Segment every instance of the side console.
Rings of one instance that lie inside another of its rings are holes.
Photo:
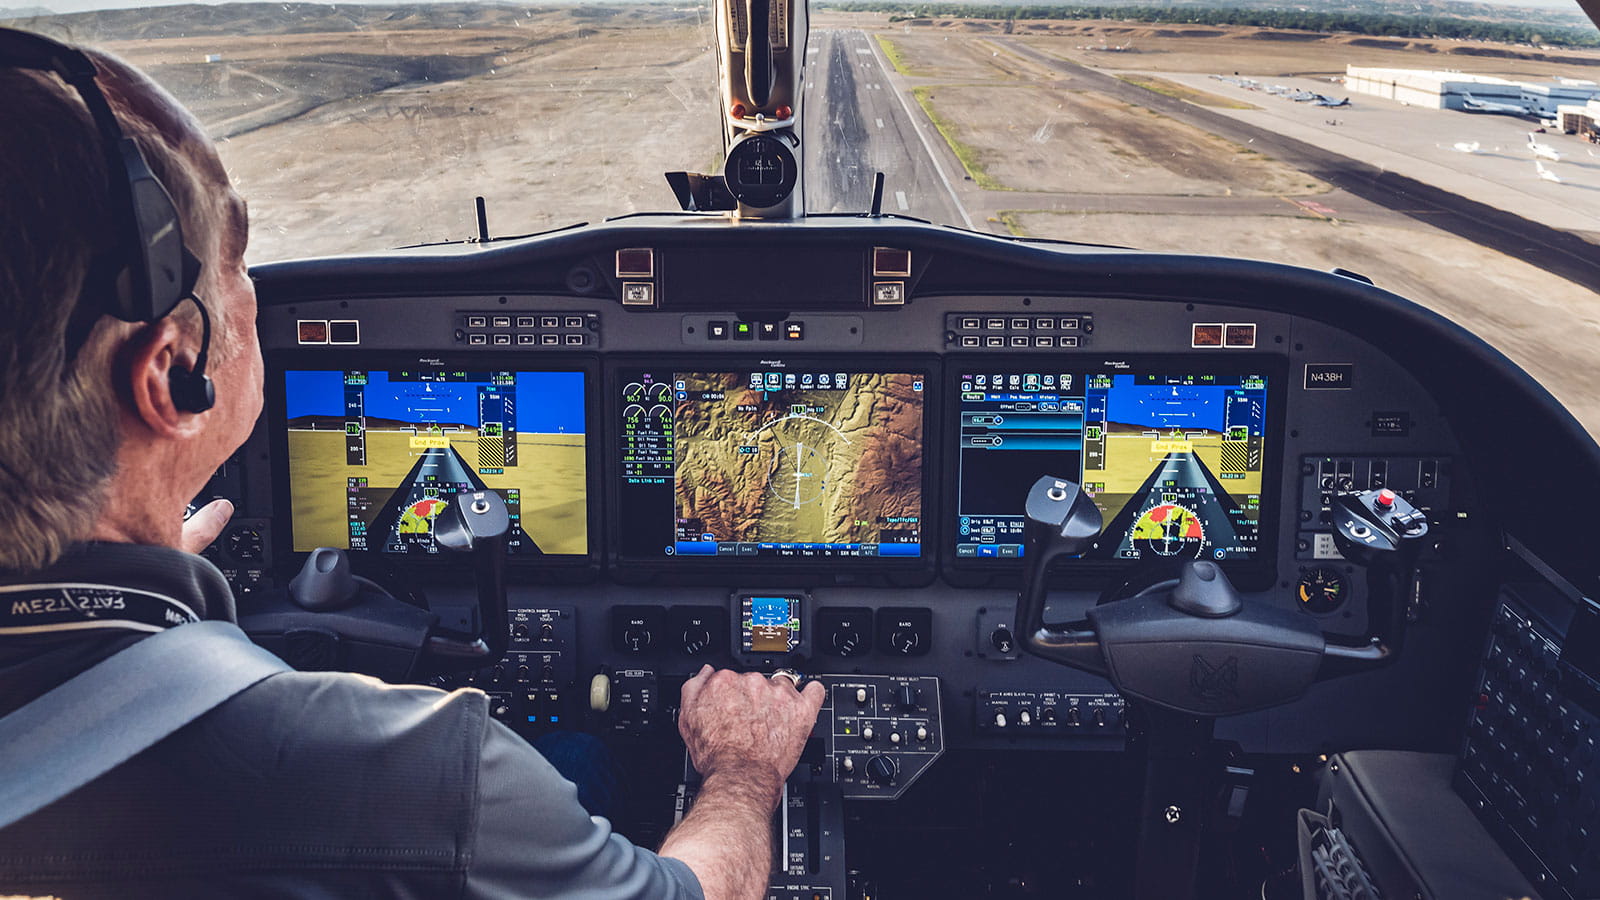
[[[1477,683],[1479,691],[1453,781],[1460,794],[1545,897],[1579,898],[1600,895],[1600,702],[1600,604],[1543,583],[1506,585],[1499,598]]]

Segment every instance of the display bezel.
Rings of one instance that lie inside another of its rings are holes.
[[[836,583],[917,586],[931,583],[938,570],[937,526],[930,526],[943,512],[935,492],[942,481],[942,456],[938,438],[942,432],[942,369],[939,358],[924,354],[885,354],[867,365],[857,357],[779,353],[776,345],[772,354],[763,356],[756,347],[751,354],[708,357],[677,354],[636,354],[607,357],[604,368],[607,427],[604,469],[607,514],[605,550],[611,577],[622,583],[726,584],[741,581],[778,587]],[[627,555],[623,552],[622,523],[627,516],[621,482],[621,434],[614,421],[621,411],[613,401],[624,387],[623,372],[638,369],[690,369],[713,372],[737,371],[750,368],[820,368],[849,373],[907,372],[924,374],[922,504],[922,551],[918,557],[821,557],[807,562],[770,557],[712,559]]]
[[[1284,418],[1289,385],[1287,359],[1279,354],[1206,352],[1178,354],[1137,354],[1121,356],[1041,356],[1024,363],[1002,356],[951,357],[947,361],[943,388],[946,397],[942,446],[949,450],[950,461],[945,469],[942,493],[949,508],[939,522],[939,550],[944,578],[955,586],[1010,585],[1019,584],[1024,567],[1023,559],[957,558],[960,467],[961,382],[963,373],[978,369],[1009,375],[1049,370],[1073,372],[1081,377],[1088,374],[1135,374],[1169,372],[1215,373],[1232,375],[1261,374],[1269,378],[1266,445],[1263,452],[1261,513],[1255,558],[1224,560],[1219,564],[1241,590],[1267,590],[1276,580],[1278,541],[1282,520],[1283,477],[1282,460],[1288,428]],[[1066,588],[1104,588],[1112,576],[1129,574],[1147,561],[1070,559],[1058,562],[1052,569],[1051,584]],[[1051,473],[1080,477],[1080,473]]]
[[[277,514],[272,545],[280,567],[298,569],[309,553],[293,550],[294,517],[290,502],[289,462],[287,446],[285,372],[292,370],[340,371],[421,368],[536,372],[581,372],[585,379],[585,518],[588,537],[584,554],[522,556],[507,555],[507,565],[517,572],[546,573],[557,581],[591,580],[599,574],[603,543],[600,515],[602,504],[599,466],[602,440],[595,430],[603,415],[599,402],[600,366],[595,356],[587,354],[425,354],[389,351],[319,350],[277,351],[266,356],[264,423],[267,427],[273,477],[272,501]],[[461,566],[463,559],[452,556],[398,556],[370,550],[347,551],[353,562],[359,566],[392,566],[429,572]]]

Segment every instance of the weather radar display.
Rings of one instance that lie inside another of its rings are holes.
[[[294,551],[307,551],[322,546],[405,555],[438,553],[433,537],[434,523],[459,493],[493,490],[505,500],[512,521],[506,549],[513,555],[584,555],[588,548],[585,469],[584,376],[581,372],[483,372],[420,369],[387,371],[290,370],[283,375]]]

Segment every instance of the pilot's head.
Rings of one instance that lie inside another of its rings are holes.
[[[247,435],[260,409],[262,366],[254,328],[255,296],[242,261],[246,240],[246,213],[201,125],[166,92],[126,63],[101,53],[89,52],[100,72],[97,81],[125,133],[134,140],[178,207],[185,244],[203,266],[194,294],[209,310],[213,330],[208,371],[215,383],[216,405],[204,413],[185,412],[172,396],[169,368],[193,368],[200,347],[201,321],[195,305],[185,302],[156,323],[126,323],[109,315],[89,316],[92,326],[79,346],[67,335],[74,309],[97,298],[81,295],[91,261],[127,241],[112,210],[103,140],[80,96],[55,75],[0,66],[0,253],[0,569],[29,571],[50,564],[71,541],[97,538],[177,547],[185,504]]]

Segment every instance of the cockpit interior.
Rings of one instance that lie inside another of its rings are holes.
[[[806,215],[798,153],[805,7],[774,0],[717,3],[726,167],[717,175],[669,174],[682,208],[525,237],[254,265],[268,396],[257,429],[197,500],[232,499],[236,519],[206,554],[228,576],[250,637],[295,665],[487,692],[496,718],[524,737],[576,730],[600,737],[621,764],[625,802],[613,825],[639,844],[658,842],[695,796],[675,725],[679,686],[705,664],[760,672],[788,666],[828,687],[828,698],[773,824],[772,900],[935,897],[1600,897],[1600,560],[1583,511],[1600,508],[1600,446],[1546,389],[1478,336],[1351,271],[1003,237],[883,212],[881,191],[863,212]],[[454,505],[501,517],[482,531],[436,528]]]

